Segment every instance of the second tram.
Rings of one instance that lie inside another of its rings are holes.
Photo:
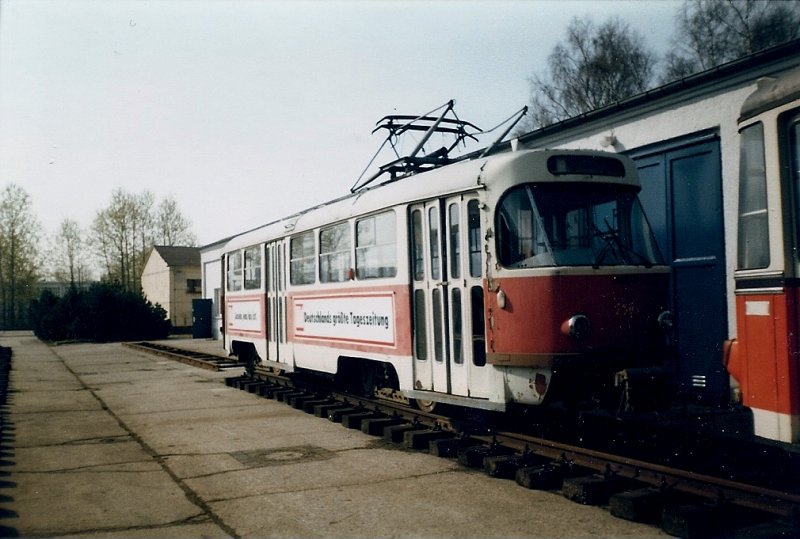
[[[744,102],[739,120],[740,154],[738,236],[738,259],[735,273],[737,328],[738,338],[731,342],[727,359],[728,370],[740,384],[742,402],[752,410],[756,435],[790,443],[800,442],[800,238],[800,69],[794,69],[779,76],[761,79],[757,89]]]

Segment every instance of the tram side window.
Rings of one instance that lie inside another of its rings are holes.
[[[358,220],[356,224],[356,274],[359,279],[365,279],[395,277],[397,273],[396,246],[396,219],[393,210]]]
[[[795,116],[791,121],[789,128],[789,136],[790,168],[791,179],[796,195],[795,210],[800,216],[800,116]],[[797,223],[798,229],[796,235],[796,241],[800,243],[800,218]]]
[[[427,336],[425,290],[421,289],[414,290],[414,302],[413,300],[414,309],[413,313],[414,317],[414,339],[415,357],[419,360],[427,360]]]
[[[227,255],[227,287],[229,291],[240,291],[242,288],[242,251],[236,251]]]
[[[460,261],[461,251],[459,227],[460,215],[460,206],[454,203],[449,205],[448,210],[448,219],[449,225],[448,236],[448,240],[450,251],[449,255],[450,273],[450,277],[455,279],[460,278]]]
[[[478,200],[470,200],[467,207],[468,219],[469,264],[470,277],[482,277],[481,235],[480,212]]]
[[[461,288],[451,288],[451,300],[450,304],[451,312],[452,334],[452,357],[455,364],[463,364],[464,360],[463,355],[463,329],[461,292]]]
[[[342,282],[349,279],[349,271],[351,267],[351,231],[349,223],[343,223],[320,230],[320,250],[319,261],[320,281],[324,283],[333,282]]]
[[[740,156],[740,178],[738,234],[738,269],[754,269],[768,267],[770,258],[768,222],[767,193],[764,148],[763,124],[758,123],[743,129],[740,134],[741,147]]]
[[[439,213],[437,207],[431,207],[428,211],[428,221],[430,264],[431,278],[436,280],[440,279],[441,267],[440,242],[439,223]]]
[[[484,291],[482,286],[479,285],[471,287],[470,292],[472,328],[473,363],[475,366],[482,367],[486,365],[486,342],[485,327],[484,304]]]
[[[310,231],[292,238],[290,242],[290,281],[292,285],[314,284],[316,280],[316,263],[314,239],[314,232]]]
[[[424,248],[423,243],[422,214],[420,210],[413,210],[411,218],[412,250],[412,272],[414,281],[420,281],[424,279],[425,273],[423,253]]]
[[[259,246],[254,246],[244,250],[244,288],[248,290],[261,289],[261,269],[262,261],[261,250]]]

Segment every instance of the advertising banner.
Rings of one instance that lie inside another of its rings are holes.
[[[390,294],[373,294],[369,295],[321,296],[295,298],[294,303],[295,337],[300,338],[333,340],[369,344],[395,345],[394,296]]]
[[[227,326],[229,330],[251,333],[262,333],[262,304],[260,299],[229,299],[227,302]]]

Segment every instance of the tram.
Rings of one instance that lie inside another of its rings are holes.
[[[729,371],[738,382],[742,403],[752,410],[756,435],[790,443],[800,442],[800,369],[798,365],[800,320],[798,310],[800,293],[800,69],[794,69],[779,76],[759,80],[758,87],[743,103],[739,120],[740,152],[737,267],[735,273],[737,339],[727,342],[726,363]]]
[[[410,402],[430,411],[438,402],[504,412],[511,404],[532,405],[563,399],[597,399],[613,390],[616,373],[660,363],[663,333],[672,322],[667,306],[668,267],[664,263],[637,195],[640,188],[635,164],[625,156],[595,151],[564,150],[486,151],[453,160],[445,149],[433,155],[402,158],[380,169],[389,176],[358,188],[346,196],[240,235],[228,241],[223,257],[224,347],[256,369],[318,373],[365,394]],[[441,117],[430,127],[456,131],[455,121],[441,123]],[[392,117],[395,126],[410,117]]]

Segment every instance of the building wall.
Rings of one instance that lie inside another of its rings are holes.
[[[170,318],[174,327],[192,327],[192,299],[199,298],[202,296],[201,276],[201,267],[180,266],[171,268],[170,278],[171,294],[171,301]],[[197,286],[193,290],[189,285],[189,280],[197,282]]]
[[[150,302],[160,304],[163,308],[167,310],[168,318],[171,314],[170,295],[171,286],[170,281],[169,268],[164,260],[154,251],[149,257],[143,270],[141,279],[143,292],[145,296]]]
[[[158,303],[167,311],[167,315],[174,328],[184,328],[192,326],[192,299],[201,297],[202,293],[200,267],[180,266],[170,268],[155,250],[149,258],[142,274],[142,287],[145,297],[153,303]],[[199,283],[194,292],[190,292],[186,282],[191,279]]]
[[[221,289],[222,275],[221,258],[224,244],[215,248],[210,248],[201,250],[202,283],[202,297],[205,299],[211,299],[213,303],[212,308],[212,335],[214,339],[221,340],[221,334],[220,330],[222,323],[221,311],[222,307],[220,303],[221,297]]]

